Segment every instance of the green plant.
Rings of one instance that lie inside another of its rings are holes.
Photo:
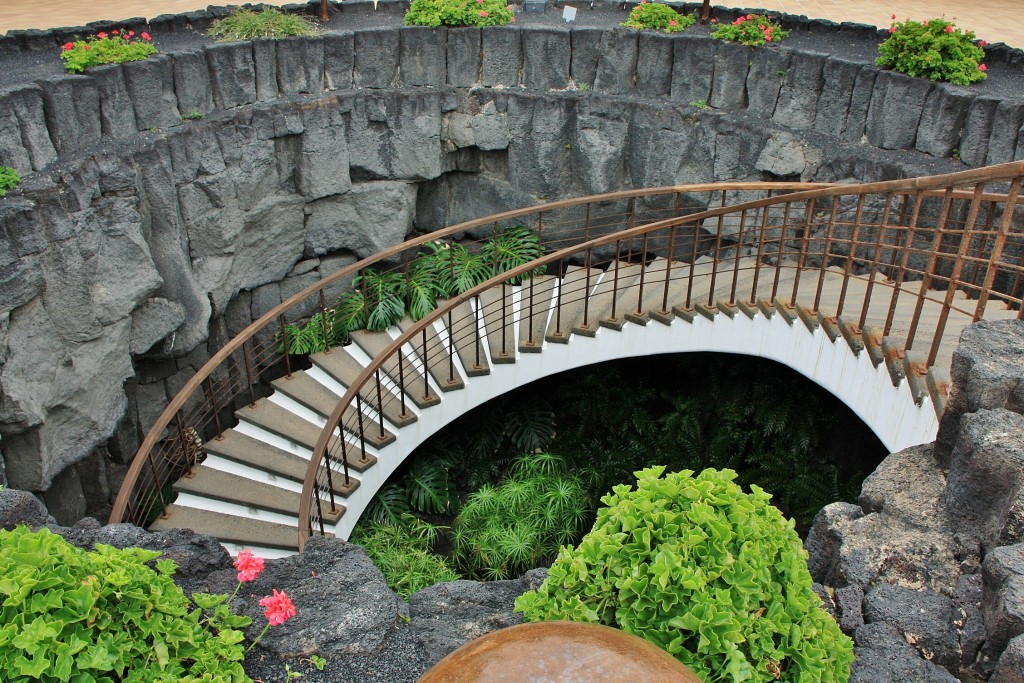
[[[137,39],[135,31],[116,29],[109,33],[99,32],[93,37],[66,43],[62,47],[61,58],[64,62],[66,70],[71,73],[80,73],[89,67],[98,65],[143,60],[158,51],[151,43],[152,37],[146,32],[142,31]]]
[[[246,9],[236,9],[228,16],[213,23],[207,34],[226,41],[251,40],[257,38],[278,38],[313,35],[318,32],[316,25],[307,18],[297,14],[287,14],[275,8],[266,8],[258,12]]]
[[[461,577],[450,568],[444,558],[430,551],[441,528],[408,515],[402,515],[394,524],[365,520],[361,520],[353,531],[351,542],[363,546],[371,559],[384,574],[391,589],[407,600],[415,592],[439,582],[456,580]]]
[[[450,26],[491,26],[515,23],[515,16],[507,0],[412,0],[411,6],[404,18],[405,24],[435,27],[443,25]]]
[[[353,280],[353,286],[363,290],[367,314],[365,323],[366,329],[376,331],[384,330],[398,323],[405,314],[405,304],[404,289],[405,279],[401,273],[392,271],[378,272],[374,269],[369,268]]]
[[[681,31],[695,23],[695,17],[691,15],[681,15],[669,6],[643,0],[631,11],[623,26],[640,29],[654,29],[663,30],[668,33]]]
[[[773,42],[780,42],[790,35],[777,23],[772,21],[771,16],[749,14],[740,17],[730,24],[719,24],[711,33],[712,37],[738,43],[749,46],[758,46]]]
[[[699,99],[701,100],[691,101],[689,104],[690,107],[692,107],[703,110],[709,108],[710,105],[706,99]]]
[[[879,66],[917,77],[963,85],[987,78],[987,66],[981,62],[984,58],[984,40],[978,45],[973,44],[977,36],[971,31],[963,31],[947,20],[939,18],[921,22],[908,20],[897,23],[893,14],[893,22],[889,27],[890,36],[879,48],[879,57],[875,60]]]
[[[543,585],[515,600],[526,621],[564,619],[612,625],[659,645],[707,681],[845,682],[853,659],[853,644],[821,608],[806,565],[806,554],[793,528],[769,502],[771,496],[755,486],[748,495],[734,482],[735,472],[706,470],[695,477],[690,470],[664,475],[663,466],[637,471],[637,486],[620,485],[604,498],[594,526],[576,549],[562,548]]]
[[[578,86],[578,90],[581,92],[589,92],[591,89],[591,85],[587,83],[580,83]]]
[[[203,120],[204,116],[201,112],[193,111],[183,116],[183,119],[188,120],[194,121]]]
[[[79,550],[45,528],[36,533],[20,526],[12,531],[0,531],[0,669],[10,683],[41,681],[45,683],[61,681],[147,681],[170,683],[185,680],[250,681],[243,669],[242,630],[252,620],[231,614],[226,604],[227,596],[194,595],[198,609],[194,609],[171,577],[176,568],[171,560],[156,560],[161,553],[134,548],[120,549],[98,544],[93,552]],[[155,559],[155,570],[146,566]]]
[[[504,579],[515,576],[554,557],[561,545],[574,542],[581,532],[590,512],[585,489],[578,478],[566,472],[564,462],[557,456],[549,454],[530,454],[522,457],[515,462],[508,476],[497,485],[485,485],[469,495],[453,526],[454,553],[461,567],[470,574],[489,580]]]
[[[7,191],[16,187],[20,184],[21,180],[20,176],[15,169],[5,166],[0,166],[0,197],[4,197]]]
[[[497,231],[482,245],[481,256],[484,262],[490,264],[492,269],[490,275],[495,276],[518,267],[543,256],[544,249],[536,232],[522,225],[506,227]],[[529,274],[525,274],[509,280],[510,284],[519,284]]]

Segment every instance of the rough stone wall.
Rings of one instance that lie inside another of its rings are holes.
[[[1019,123],[1024,105],[982,102],[962,89],[881,73],[869,65],[783,50],[755,51],[695,36],[655,36],[619,29],[560,28],[527,29],[512,26],[487,29],[386,28],[293,39],[217,45],[18,86],[0,92],[0,163],[19,170],[26,182],[0,203],[0,425],[7,480],[15,487],[40,491],[62,484],[50,498],[65,523],[86,512],[86,504],[117,490],[117,473],[170,398],[223,342],[276,304],[338,268],[402,240],[413,229],[429,230],[480,215],[554,199],[632,187],[717,180],[779,178],[874,180],[963,168],[958,161],[935,159],[958,147],[963,161],[976,164],[1024,156]],[[687,105],[702,98],[715,108],[706,112]]]

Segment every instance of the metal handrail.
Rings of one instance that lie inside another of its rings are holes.
[[[1001,264],[1024,174],[1024,162],[1017,162],[941,176],[853,185],[758,187],[796,191],[725,206],[725,193],[728,189],[755,189],[720,185],[699,187],[722,193],[722,206],[622,230],[572,244],[504,273],[448,301],[406,329],[373,358],[347,390],[328,419],[315,446],[304,481],[299,513],[299,548],[314,531],[314,516],[322,527],[321,492],[331,487],[318,477],[330,478],[334,463],[340,463],[344,478],[349,478],[349,446],[360,451],[360,459],[367,459],[360,394],[374,381],[382,429],[384,405],[381,400],[380,379],[384,363],[395,357],[400,368],[404,361],[401,349],[447,315],[449,334],[453,336],[452,311],[497,286],[502,286],[502,312],[506,305],[505,281],[535,272],[538,267],[558,265],[559,276],[565,260],[582,257],[589,268],[594,251],[614,244],[614,302],[618,295],[618,266],[622,245],[643,237],[645,246],[651,236],[667,230],[670,245],[679,227],[692,224],[695,234],[702,221],[716,220],[719,228],[715,242],[714,261],[721,257],[723,217],[739,215],[741,235],[748,215],[760,210],[763,224],[758,243],[756,273],[763,259],[775,272],[771,301],[775,301],[785,258],[795,258],[795,277],[788,305],[796,307],[801,273],[808,265],[812,246],[823,245],[815,305],[816,309],[828,260],[844,256],[843,281],[836,317],[840,316],[850,279],[858,277],[853,266],[870,268],[872,285],[881,269],[893,273],[892,300],[883,335],[890,333],[898,295],[914,291],[903,286],[917,275],[922,277],[905,347],[910,351],[926,300],[942,304],[941,315],[925,364],[933,365],[950,310],[962,310],[977,320],[983,316],[987,301],[994,296],[1018,307],[1018,317],[1024,317],[1021,297],[1017,295],[1024,269],[1021,264]],[[874,224],[864,218],[865,197],[882,194],[886,201],[881,220]],[[343,416],[354,403],[359,417],[358,444],[348,444]],[[922,209],[927,199],[942,199],[934,227],[922,223]],[[831,200],[832,210],[825,221],[826,237],[811,237],[813,227],[822,221],[815,208]],[[858,199],[853,221],[838,220],[838,207],[843,197]],[[961,290],[978,296],[973,312],[953,306],[954,294]],[[478,305],[466,323],[479,342],[479,319],[482,311]],[[999,272],[1015,276],[1006,292],[993,286]],[[767,218],[771,208],[784,208],[782,225],[771,224]],[[953,211],[954,202],[971,202],[962,221]],[[804,209],[799,228],[789,223],[792,208]],[[1009,184],[1008,193],[986,191],[987,184]],[[928,256],[928,264],[922,270],[910,261],[913,256]],[[921,233],[932,236],[927,248],[914,246]],[[983,228],[976,223],[984,203],[989,207]],[[337,429],[341,453],[328,452]],[[868,288],[859,327],[863,325],[872,292]],[[873,259],[857,256],[858,248],[874,249]],[[896,223],[891,222],[894,199],[901,203]],[[998,227],[993,224],[998,203],[1004,205]],[[877,236],[862,242],[860,234],[874,228]],[[686,305],[690,306],[693,271],[691,266]],[[955,243],[956,252],[943,252],[947,239]],[[850,226],[849,238],[836,233],[840,226]],[[778,229],[779,236],[769,242],[765,232]],[[886,244],[886,232],[891,230],[897,241]],[[588,278],[582,300],[587,303],[590,286]],[[693,186],[682,186],[674,192],[693,192]],[[403,399],[408,387],[398,385],[397,392]],[[948,274],[938,267],[952,259]],[[832,251],[832,247],[847,246],[846,254]],[[699,248],[694,236],[693,267]],[[715,289],[712,283],[707,306],[711,306]],[[981,284],[975,281],[983,265],[985,269]],[[756,275],[750,303],[757,297]],[[973,276],[965,277],[965,270],[973,264]],[[942,300],[931,297],[932,292],[943,292]],[[976,240],[981,238],[980,249],[971,249]],[[884,263],[884,251],[890,251],[889,263]],[[453,353],[454,339],[449,339],[449,354]],[[733,277],[739,272],[739,251]],[[616,193],[617,198],[629,198],[629,193]],[[503,338],[509,333],[502,319]],[[956,189],[973,185],[973,190]]]
[[[269,368],[284,362],[286,374],[291,374],[291,360],[287,354],[278,354],[272,332],[283,331],[288,321],[285,316],[292,314],[295,321],[309,315],[303,304],[313,296],[320,301],[312,309],[327,309],[326,290],[372,266],[387,263],[402,254],[431,242],[487,226],[593,204],[710,192],[789,191],[825,187],[819,183],[732,182],[694,184],[620,191],[565,200],[510,211],[464,222],[412,239],[349,265],[286,299],[245,328],[214,354],[179,391],[163,411],[148,432],[128,469],[110,516],[110,523],[128,521],[143,525],[166,506],[164,489],[197,465],[206,431],[212,428],[219,437],[223,430],[219,416],[242,395],[251,405],[256,399],[255,389]],[[227,374],[227,380],[218,381],[218,374]],[[233,375],[230,366],[239,366]]]

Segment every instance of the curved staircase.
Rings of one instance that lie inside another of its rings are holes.
[[[829,228],[823,251],[831,255],[823,268],[807,255],[814,200],[824,194],[858,196],[872,192],[921,199],[923,191],[945,201],[971,201],[964,224],[979,212],[983,196],[1002,206],[1015,202],[1024,165],[1012,164],[994,173],[967,172],[949,180],[922,179],[839,189],[795,186],[796,194],[769,196],[739,205],[680,214],[678,198],[690,188],[661,188],[678,199],[671,215],[637,228],[635,196],[619,231],[591,237],[589,208],[604,198],[585,198],[587,228],[570,247],[553,243],[547,256],[519,269],[527,277],[514,286],[498,278],[451,301],[439,301],[435,313],[418,322],[408,317],[387,331],[353,333],[351,344],[310,355],[306,369],[294,368],[290,359],[268,396],[257,397],[249,380],[249,400],[234,412],[235,427],[220,429],[226,402],[210,399],[217,428],[187,464],[188,473],[173,483],[174,503],[159,495],[163,513],[152,522],[151,529],[185,527],[217,537],[233,552],[245,546],[268,558],[296,551],[308,533],[347,535],[378,488],[413,449],[437,429],[507,385],[561,371],[569,356],[581,356],[611,335],[627,335],[633,354],[643,353],[642,340],[664,328],[677,331],[742,316],[753,321],[784,320],[793,335],[827,336],[828,344],[844,346],[850,356],[867,356],[875,368],[885,368],[893,386],[909,390],[919,411],[933,421],[944,408],[952,354],[962,329],[975,321],[1021,318],[1020,292],[994,290],[996,263],[1007,249],[1005,236],[1022,230],[990,209],[982,243],[991,251],[986,271],[975,266],[969,285],[957,280],[977,260],[971,239],[946,240],[953,228],[942,225],[928,229],[938,247],[927,271],[899,263],[897,246],[878,247],[869,262],[856,251],[885,243],[885,228],[917,225],[887,209],[873,242],[857,242],[860,210],[845,253],[829,250],[841,241]],[[202,431],[186,424],[184,398],[149,438],[134,467],[137,471],[114,514],[129,518],[133,509],[152,515],[156,498],[140,498],[140,473],[149,470],[156,481],[173,478],[154,463],[153,444],[189,440]],[[741,235],[748,214],[763,223],[759,238],[741,250],[717,237],[709,255],[682,254],[671,246],[679,227],[739,214]],[[778,222],[772,210],[798,201],[807,208],[787,236],[785,219],[774,243],[765,228]],[[210,370],[191,387],[193,396],[213,393]],[[243,344],[211,362],[216,368],[241,349],[248,373],[252,354]],[[984,185],[1012,181],[1009,194],[983,194]],[[273,311],[242,335],[250,335],[280,318],[281,311]],[[509,213],[469,225],[508,224]],[[656,230],[670,247],[652,250]],[[513,213],[542,216],[547,206]],[[976,182],[974,193],[950,188]],[[1020,280],[1020,253],[1010,269]],[[466,224],[446,230],[445,235],[466,230]],[[382,256],[393,258],[409,245]],[[233,395],[245,394],[236,382]]]

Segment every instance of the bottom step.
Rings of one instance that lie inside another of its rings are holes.
[[[181,528],[191,529],[197,533],[213,536],[223,543],[232,543],[244,546],[252,546],[273,548],[294,551],[298,551],[298,533],[294,526],[254,519],[244,518],[206,510],[170,505],[166,511],[166,516],[160,517],[149,527],[151,531],[159,531]]]

